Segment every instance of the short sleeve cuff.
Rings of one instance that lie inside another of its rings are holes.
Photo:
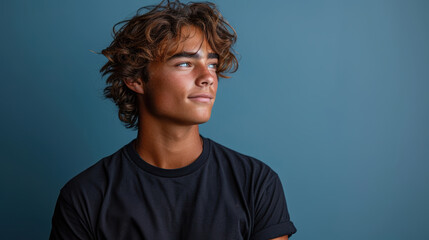
[[[268,240],[274,238],[280,237],[286,235],[290,236],[295,233],[297,231],[294,225],[291,221],[286,222],[275,225],[273,225],[258,232],[254,234],[252,240]]]

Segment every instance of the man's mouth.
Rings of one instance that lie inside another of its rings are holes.
[[[208,93],[199,93],[197,94],[193,94],[188,97],[190,100],[198,102],[207,103],[211,102],[214,98],[213,95],[212,95]]]

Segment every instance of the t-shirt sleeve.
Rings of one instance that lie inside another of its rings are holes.
[[[67,202],[63,193],[60,193],[56,205],[54,213],[52,220],[52,227],[49,240],[55,240],[59,239],[63,240],[88,239],[92,239],[90,232],[87,226],[79,215],[76,209],[72,205]]]
[[[256,199],[255,208],[254,232],[252,238],[254,240],[266,240],[286,235],[290,236],[296,232],[296,228],[290,219],[283,189],[280,179],[276,173],[272,172],[272,174],[264,187],[261,195]]]

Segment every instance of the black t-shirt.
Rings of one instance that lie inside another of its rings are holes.
[[[112,155],[105,158],[72,179],[61,189],[53,217],[50,239],[105,239],[122,240],[145,239],[174,240],[245,239],[264,240],[295,233],[296,229],[290,219],[282,186],[277,174],[262,162],[229,149],[207,138],[203,138],[203,150],[200,156],[188,166],[177,169],[162,169],[149,164],[141,159],[134,148],[134,140]]]

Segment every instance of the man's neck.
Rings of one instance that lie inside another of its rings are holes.
[[[160,168],[169,169],[174,169],[184,167],[190,164],[198,158],[202,151],[202,140],[199,134],[198,125],[186,126],[180,126],[150,123],[139,122],[139,130],[135,146],[137,152],[143,160],[152,165]]]

